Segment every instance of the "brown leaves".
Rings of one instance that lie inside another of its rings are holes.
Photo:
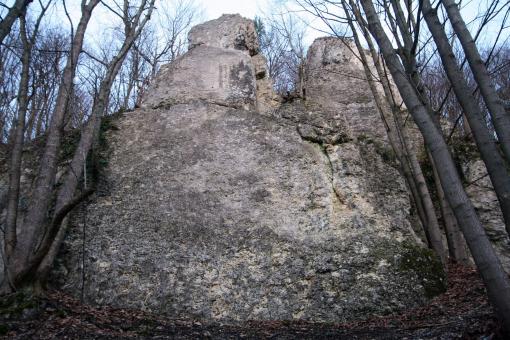
[[[106,306],[96,307],[80,304],[79,300],[57,291],[49,292],[47,299],[41,302],[38,315],[32,319],[4,320],[3,324],[7,327],[3,334],[10,339],[32,338],[42,339],[106,338],[110,339],[125,338],[222,338],[278,338],[283,339],[308,338],[333,338],[344,337],[361,339],[378,337],[395,338],[429,338],[447,334],[449,338],[478,338],[482,335],[490,336],[499,334],[499,327],[492,310],[488,303],[484,287],[477,273],[474,269],[450,263],[448,270],[449,287],[447,292],[430,301],[426,306],[387,316],[377,316],[342,324],[313,323],[304,321],[250,321],[240,325],[209,324],[202,320],[178,319],[131,309],[119,309]]]

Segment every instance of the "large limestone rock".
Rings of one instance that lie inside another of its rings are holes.
[[[237,14],[223,14],[220,18],[203,23],[192,28],[189,33],[189,43],[191,48],[202,45],[228,49],[234,49],[242,51],[252,56],[258,54],[259,50],[259,45],[254,23],[253,21],[242,17]]]
[[[355,44],[349,39],[341,39],[333,37],[324,37],[315,40],[308,50],[305,88],[307,100],[321,104],[330,121],[341,121],[350,127],[354,137],[363,136],[369,136],[381,140],[386,140],[386,133],[365,76],[363,66],[359,58],[352,52],[357,50]]]
[[[318,321],[341,321],[389,312],[417,305],[439,292],[444,282],[437,259],[416,243],[409,222],[409,197],[403,181],[382,144],[372,139],[354,142],[346,125],[325,125],[330,118],[320,107],[297,102],[263,114],[253,108],[251,85],[246,97],[231,97],[232,89],[254,83],[262,71],[255,58],[237,50],[238,44],[225,38],[238,27],[238,16],[231,16],[231,28],[223,18],[201,25],[191,33],[191,41],[201,41],[180,59],[162,70],[143,107],[122,117],[108,137],[111,152],[103,185],[87,208],[86,214],[75,218],[54,279],[65,289],[76,293],[81,285],[81,227],[86,223],[85,296],[89,302],[147,309],[183,316],[242,321],[253,319],[304,319]],[[186,73],[185,64],[192,69],[201,54],[212,51],[218,56],[229,55],[229,65],[245,64],[246,68],[230,67],[227,87],[211,79],[222,72],[224,60],[209,60],[210,70],[191,74],[200,78],[176,84]],[[211,93],[202,88],[201,82],[217,85]],[[245,46],[256,46],[256,42],[245,38]],[[248,97],[248,110],[243,109]]]
[[[185,102],[195,99],[199,99],[222,105],[239,108],[255,108],[256,102],[256,94],[255,71],[250,56],[236,50],[201,45],[194,48],[171,64],[162,67],[158,75],[149,89],[150,94],[143,103],[143,107],[156,108],[162,106]]]
[[[466,182],[469,183],[466,187],[466,191],[476,209],[486,233],[493,245],[495,250],[499,257],[502,264],[507,272],[510,273],[510,240],[506,231],[503,217],[496,194],[493,188],[490,178],[487,173],[487,170],[482,160],[474,158],[464,159],[462,166],[464,173]]]
[[[247,19],[237,15],[224,15],[217,19],[196,26],[190,31],[189,36],[190,51],[169,65],[163,66],[149,89],[150,94],[144,101],[143,106],[152,108],[186,102],[193,99],[199,99],[225,106],[248,109],[256,109],[263,114],[273,111],[279,103],[272,89],[272,84],[268,74],[265,57],[259,54],[259,48],[253,21]]]

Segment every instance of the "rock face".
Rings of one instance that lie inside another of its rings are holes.
[[[323,37],[315,40],[308,50],[307,59],[306,81],[305,83],[307,99],[315,102],[321,105],[329,120],[340,122],[349,126],[354,137],[367,135],[382,140],[386,140],[386,133],[382,122],[376,108],[375,102],[366,79],[361,61],[353,53],[356,49],[355,43],[348,39],[342,39],[331,37]]]
[[[259,57],[252,23],[238,16],[225,16],[194,28],[190,34],[191,50],[177,61],[162,70],[142,108],[123,116],[108,137],[111,152],[104,185],[88,206],[86,215],[75,218],[54,279],[65,289],[75,293],[81,285],[81,228],[86,222],[85,295],[89,302],[150,309],[175,315],[239,321],[254,319],[304,319],[318,321],[340,321],[388,312],[419,304],[440,291],[444,283],[437,259],[416,243],[409,222],[409,197],[403,181],[385,147],[374,138],[353,140],[349,126],[335,122],[321,106],[306,102],[297,102],[272,111],[259,110],[259,99],[274,100],[257,92],[257,78],[264,79],[262,62]]]
[[[155,108],[180,102],[184,102],[194,99],[199,99],[225,106],[248,109],[256,107],[256,94],[255,71],[250,56],[236,50],[200,45],[194,48],[171,64],[162,67],[150,90],[150,94],[144,102],[143,107]]]
[[[471,159],[462,163],[466,182],[471,184],[466,187],[466,191],[472,202],[479,216],[487,234],[493,245],[507,273],[510,273],[510,240],[506,231],[503,217],[496,194],[494,190],[490,179],[487,174],[487,170],[482,160],[478,159]]]

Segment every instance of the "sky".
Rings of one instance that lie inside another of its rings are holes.
[[[260,15],[265,10],[268,3],[266,0],[199,0],[198,3],[205,8],[206,12],[207,19],[213,19],[218,17],[224,14],[234,14],[238,13],[247,18],[252,18],[256,15]]]
[[[287,2],[291,7],[294,2],[289,0],[194,0],[197,5],[203,9],[202,21],[218,18],[222,14],[231,14],[238,13],[247,18],[262,17],[270,12],[270,8],[276,3]],[[107,37],[115,22],[112,18],[112,14],[101,4],[95,8],[91,22],[87,31],[87,38],[90,42],[99,44]],[[462,0],[466,7],[461,11],[466,22],[470,22],[477,14],[481,12],[480,8],[485,6],[493,0]],[[55,23],[59,21],[67,26],[67,20],[62,8],[62,0],[53,0],[57,5],[52,8],[48,16],[48,20]],[[81,0],[65,0],[70,14],[76,25],[81,14],[80,7]],[[494,37],[499,27],[498,23],[493,23],[485,32],[480,40],[487,40],[487,44]],[[306,44],[310,44],[315,38],[326,34],[309,28],[305,41]],[[312,26],[324,30],[328,29],[317,19],[312,19],[309,15],[307,20]],[[161,7],[164,5],[174,4],[176,0],[157,0],[157,6]],[[9,7],[15,0],[0,0]],[[36,6],[36,0],[30,6]],[[107,2],[111,2],[116,0],[103,0]],[[507,29],[506,37],[510,36]],[[298,7],[294,4],[294,10]]]

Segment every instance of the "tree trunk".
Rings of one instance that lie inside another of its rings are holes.
[[[437,11],[432,7],[429,0],[423,0],[423,10],[424,16],[430,31],[435,42],[445,70],[449,79],[455,94],[464,111],[482,158],[486,166],[494,188],[498,198],[505,222],[505,226],[508,234],[510,235],[510,177],[508,174],[505,163],[487,126],[478,105],[474,99],[462,72],[458,67],[456,59],[443,27],[437,15]]]
[[[510,166],[510,116],[505,112],[505,108],[503,102],[497,93],[484,62],[479,53],[475,42],[462,18],[458,7],[453,0],[441,0],[449,18],[452,26],[461,44],[467,60],[469,64],[486,105],[491,115],[492,121],[496,131],[499,141],[507,162]]]
[[[399,140],[399,135],[398,130],[404,128],[396,118],[392,130],[386,117],[390,116],[389,109],[389,100],[384,101],[376,87],[366,56],[349,13],[346,2],[342,1],[349,25],[351,29],[358,52],[364,68],[365,75],[386,129],[389,141],[401,165],[402,171],[408,180],[408,185],[411,190],[416,190],[417,192],[413,194],[417,208],[422,209],[421,214],[424,214],[421,218],[430,247],[435,251],[444,264],[446,261],[446,251],[443,245],[440,229],[430,195],[419,164],[415,154],[409,157],[410,151],[407,145],[407,135],[403,135],[403,140]],[[403,156],[404,152],[411,161],[411,169],[409,169],[408,162]],[[395,116],[395,110],[391,110]]]
[[[356,18],[360,24],[361,29],[366,40],[375,66],[385,94],[387,105],[391,107],[395,128],[402,147],[405,158],[402,160],[410,165],[412,176],[412,180],[417,191],[418,199],[415,200],[419,214],[424,216],[421,219],[429,245],[436,252],[444,264],[446,261],[447,253],[442,240],[442,233],[439,227],[438,220],[424,176],[415,151],[409,144],[409,139],[405,125],[400,116],[400,110],[391,90],[391,85],[387,76],[383,70],[377,53],[373,45],[372,40],[363,23],[363,19],[359,10],[352,0],[350,0],[351,7]],[[420,214],[420,207],[422,211]]]
[[[57,214],[64,209],[72,201],[78,185],[79,179],[82,177],[84,168],[86,165],[86,158],[98,137],[101,124],[101,120],[110,96],[112,85],[132,44],[143,28],[150,17],[154,6],[154,0],[151,0],[148,12],[144,20],[140,23],[140,17],[145,8],[146,0],[141,3],[138,12],[132,22],[125,22],[126,28],[126,36],[122,46],[117,54],[108,65],[107,71],[105,77],[101,82],[98,96],[93,106],[91,116],[82,132],[78,146],[75,152],[68,172],[58,193],[55,209]],[[58,224],[53,226],[57,231],[51,230],[46,234],[41,243],[48,249],[37,269],[37,276],[43,284],[49,272],[59,248],[64,239],[65,233],[67,226]]]
[[[449,253],[451,258],[457,262],[465,265],[469,265],[470,261],[466,243],[458,225],[457,221],[449,204],[445,197],[443,189],[441,185],[436,165],[429,151],[427,152],[433,171],[435,184],[444,224]]]
[[[22,69],[18,93],[18,112],[16,128],[15,127],[11,154],[11,158],[9,174],[9,182],[5,236],[5,256],[8,257],[12,255],[17,242],[16,227],[18,212],[18,208],[22,155],[24,140],[24,134],[26,114],[28,107],[28,96],[29,78],[31,55],[31,46],[28,40],[26,29],[26,22],[23,13],[20,17],[20,34],[23,44],[22,65]]]
[[[7,14],[4,19],[0,23],[0,45],[5,38],[10,32],[12,26],[17,18],[22,14],[25,9],[33,0],[16,0],[12,7],[9,10]]]
[[[34,252],[41,237],[45,231],[44,228],[47,221],[47,211],[52,198],[52,194],[55,178],[58,154],[61,138],[64,117],[70,90],[72,86],[78,60],[82,47],[85,31],[94,8],[101,0],[92,0],[87,4],[82,6],[82,15],[74,37],[70,55],[65,68],[49,130],[47,134],[47,139],[43,155],[41,159],[38,175],[33,189],[28,211],[17,239],[16,245],[13,256],[8,261],[9,270],[13,276],[14,284],[24,281],[34,256]]]
[[[510,282],[499,261],[480,221],[463,187],[452,158],[442,134],[437,128],[417,94],[392,46],[380,22],[373,4],[371,0],[360,0],[367,16],[370,31],[374,36],[382,51],[389,69],[406,105],[423,135],[426,144],[436,164],[442,164],[437,170],[446,196],[462,229],[464,235],[487,289],[490,302],[495,308],[497,314],[501,319],[506,329],[510,331]]]

